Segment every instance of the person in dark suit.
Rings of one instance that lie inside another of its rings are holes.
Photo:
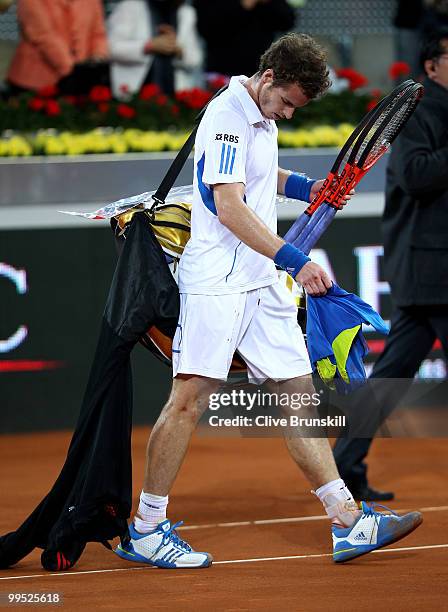
[[[375,501],[393,499],[393,493],[376,491],[368,485],[366,458],[377,426],[394,408],[410,384],[423,360],[429,353],[436,338],[440,339],[445,356],[448,361],[448,29],[443,29],[431,35],[422,45],[421,62],[425,75],[423,99],[393,146],[387,171],[386,192],[386,204],[382,222],[385,272],[391,287],[394,310],[391,321],[391,328],[384,351],[375,364],[366,391],[360,393],[356,400],[357,413],[363,412],[362,401],[368,401],[366,393],[374,390],[379,410],[373,409],[365,418],[370,421],[368,434],[364,437],[342,434],[334,448],[334,454],[340,474],[355,497]]]
[[[294,29],[296,17],[295,10],[288,4],[287,0],[213,0],[194,0],[193,4],[197,12],[199,33],[204,40],[206,49],[205,72],[210,73],[218,73],[224,75],[250,75],[257,71],[260,58],[265,49],[273,42],[276,33],[283,32]]]

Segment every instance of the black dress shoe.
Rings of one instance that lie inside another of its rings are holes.
[[[370,501],[374,502],[383,501],[388,501],[393,500],[395,496],[393,492],[385,492],[376,490],[368,486],[361,489],[355,489],[351,491],[354,498],[359,501]]]

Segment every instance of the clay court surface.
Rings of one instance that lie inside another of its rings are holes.
[[[40,564],[40,551],[35,551],[14,568],[0,572],[0,593],[60,592],[63,597],[62,609],[145,610],[224,610],[228,611],[277,610],[417,610],[448,609],[448,527],[447,462],[448,440],[406,439],[385,439],[376,441],[371,456],[371,482],[395,490],[398,499],[390,505],[395,509],[423,509],[424,524],[407,538],[386,549],[345,565],[334,565],[330,557],[331,544],[329,528],[319,503],[309,492],[306,482],[288,456],[281,439],[250,439],[198,437],[194,441],[171,498],[170,518],[185,521],[187,527],[180,532],[196,549],[211,551],[216,562],[210,569],[173,571],[156,569],[123,561],[98,544],[90,544],[74,569],[57,575],[45,573]],[[17,527],[50,488],[62,465],[71,434],[59,433],[2,436],[0,456],[2,497],[1,501],[0,532],[4,533]],[[133,437],[134,477],[134,503],[139,493],[148,429],[136,428]]]

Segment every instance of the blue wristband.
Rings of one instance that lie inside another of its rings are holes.
[[[298,199],[306,202],[310,202],[310,195],[311,189],[313,185],[316,181],[302,174],[294,173],[287,178],[285,185],[285,195],[289,198]]]
[[[284,269],[294,278],[295,278],[305,264],[311,260],[300,250],[289,243],[285,243],[276,254],[274,260],[275,264]]]

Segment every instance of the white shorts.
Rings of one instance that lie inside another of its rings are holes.
[[[280,278],[275,284],[246,292],[219,296],[210,295],[180,294],[180,315],[173,343],[173,376],[180,374],[194,374],[221,380],[227,379],[233,356],[236,349],[247,365],[249,381],[260,384],[269,379],[279,381],[309,374],[312,370],[302,332],[297,322],[297,309],[295,297]]]

